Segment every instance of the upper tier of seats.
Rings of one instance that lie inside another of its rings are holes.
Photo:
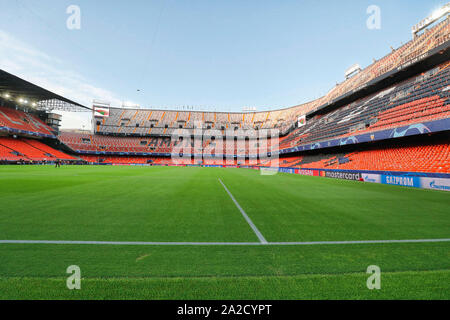
[[[358,89],[372,80],[409,62],[423,54],[437,47],[450,39],[450,19],[448,18],[426,31],[419,36],[403,45],[348,79],[337,85],[324,96],[316,100],[290,108],[275,111],[244,113],[234,113],[212,112],[145,110],[111,108],[109,118],[98,118],[95,128],[95,132],[107,134],[142,135],[170,135],[176,128],[193,128],[196,122],[200,122],[204,129],[209,127],[219,130],[241,128],[279,128],[283,135],[293,128],[299,116],[316,109],[325,104],[334,100],[347,93]]]
[[[324,115],[318,115],[308,121],[306,125],[292,131],[286,136],[282,138],[280,149],[285,149],[300,145],[333,139],[392,128],[450,117],[450,61],[419,75],[406,80],[382,91],[359,100]]]
[[[0,106],[0,127],[26,131],[32,133],[45,134],[43,135],[55,136],[55,135],[52,129],[36,116],[22,111]]]

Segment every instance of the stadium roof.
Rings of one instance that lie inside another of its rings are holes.
[[[36,109],[48,111],[54,110],[73,111],[86,111],[91,110],[90,108],[54,93],[50,91],[0,69],[0,98],[7,100],[14,100],[20,104],[24,104]]]

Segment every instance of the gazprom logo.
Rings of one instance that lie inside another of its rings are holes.
[[[376,180],[372,178],[371,178],[367,175],[365,176],[363,177],[365,178],[363,178],[365,182],[374,182],[375,184]]]
[[[440,185],[436,184],[436,180],[435,182],[434,180],[430,182],[430,188],[434,189],[445,190],[450,190],[450,186]]]
[[[397,185],[413,187],[415,186],[415,182],[413,177],[409,177],[393,176],[386,176],[385,180],[387,184],[393,185]]]

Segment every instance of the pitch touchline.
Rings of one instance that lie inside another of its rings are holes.
[[[258,242],[137,242],[115,241],[77,241],[55,240],[0,240],[0,244],[54,244],[59,245],[63,244],[70,245],[135,245],[140,246],[144,245],[151,246],[296,246],[319,245],[337,245],[360,244],[378,244],[401,243],[421,243],[444,242],[450,242],[450,238],[448,239],[421,239],[399,240],[380,240],[330,241],[293,242],[264,242],[266,243]]]
[[[243,216],[255,233],[262,244],[268,244],[267,240],[266,240],[262,234],[257,228],[250,218],[248,216],[228,189],[219,177],[218,179],[219,181],[232,200]]]

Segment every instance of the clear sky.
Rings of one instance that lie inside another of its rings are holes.
[[[241,111],[244,106],[256,107],[258,111],[286,107],[309,101],[325,94],[338,82],[343,81],[345,70],[355,63],[366,66],[390,52],[390,46],[397,47],[411,39],[411,27],[447,1],[436,0],[329,0],[133,0],[126,1],[116,0],[0,0],[0,68],[25,78],[89,106],[94,98],[111,101],[113,106],[120,106],[123,101],[130,101],[149,108],[172,108],[189,105],[197,109],[231,111]],[[69,30],[65,24],[69,16],[66,11],[70,5],[77,5],[81,11],[81,30]],[[377,5],[381,11],[381,28],[376,30],[367,29],[366,22],[370,15],[365,12],[370,5]]]

